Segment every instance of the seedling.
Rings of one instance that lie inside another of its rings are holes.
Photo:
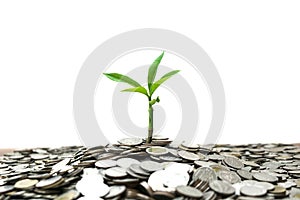
[[[158,95],[156,98],[152,99],[153,94],[160,85],[174,75],[179,72],[179,70],[175,70],[171,71],[163,76],[158,80],[155,83],[154,81],[157,71],[159,65],[164,55],[164,51],[151,65],[149,68],[148,73],[148,90],[136,81],[129,77],[118,73],[104,73],[105,76],[114,81],[119,82],[124,82],[134,87],[122,90],[122,92],[137,92],[146,95],[149,103],[148,111],[149,115],[148,132],[148,136],[146,142],[151,144],[153,132],[153,107],[155,104],[160,102],[160,99]]]

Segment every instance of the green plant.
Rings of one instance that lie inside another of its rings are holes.
[[[129,77],[121,74],[115,73],[104,73],[105,76],[114,81],[126,83],[134,87],[123,90],[121,91],[124,92],[137,92],[146,95],[148,99],[149,104],[148,111],[149,115],[148,132],[148,136],[146,142],[151,144],[153,132],[153,105],[156,103],[160,102],[160,99],[158,95],[156,98],[152,99],[152,95],[161,84],[167,80],[172,76],[179,72],[179,70],[176,70],[169,72],[163,76],[158,80],[155,83],[154,81],[157,71],[159,65],[164,55],[164,51],[160,56],[156,58],[149,68],[148,73],[148,90],[136,81]]]

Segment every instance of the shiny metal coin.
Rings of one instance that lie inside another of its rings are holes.
[[[268,174],[270,173],[264,172],[256,172],[252,174],[254,175],[253,176],[256,180],[260,181],[273,183],[278,181],[278,178],[275,176]]]
[[[126,187],[124,186],[111,186],[108,194],[104,196],[106,197],[103,198],[108,199],[113,198],[121,195],[126,191]]]
[[[44,179],[38,182],[35,186],[35,187],[40,188],[45,188],[53,185],[63,180],[62,176],[58,175],[59,176],[55,176],[47,179]]]
[[[18,189],[29,189],[36,185],[39,181],[35,179],[24,179],[22,180],[21,180],[15,183],[14,187]]]
[[[130,167],[130,165],[135,164],[140,164],[140,161],[136,160],[137,159],[127,158],[121,158],[117,160],[117,165],[120,167],[125,168],[125,169]]]
[[[163,169],[164,166],[160,163],[152,161],[143,161],[142,163],[141,161],[140,167],[144,170],[148,172],[152,172],[157,171]]]
[[[200,158],[197,154],[183,150],[179,150],[181,151],[178,151],[178,155],[182,158],[190,161],[195,161],[200,159]]]
[[[231,186],[232,185],[228,183],[223,181],[217,180],[215,180],[209,183],[210,188],[219,194],[222,195],[226,196],[231,195],[235,193],[235,188]]]
[[[108,169],[107,169],[104,171],[105,175],[113,178],[122,178],[127,176],[126,169],[119,167],[113,167]]]
[[[0,186],[0,194],[6,193],[11,191],[15,188],[14,187],[13,185],[3,185],[5,186]]]
[[[223,161],[224,161],[225,164],[231,167],[236,169],[240,169],[244,167],[244,166],[243,162],[239,159],[235,157],[231,156],[226,156]]]
[[[159,156],[163,155],[168,154],[168,149],[164,147],[156,146],[152,146],[154,147],[150,147],[146,149],[146,152],[151,155],[155,156]]]
[[[181,195],[189,198],[201,198],[203,195],[203,193],[197,189],[189,186],[180,186],[176,187],[176,192]]]
[[[217,175],[213,169],[209,167],[201,167],[197,169],[194,173],[192,177],[192,178],[194,181],[198,179],[199,180],[210,182],[214,180],[217,180]]]
[[[117,161],[109,159],[104,159],[106,160],[100,160],[95,163],[95,166],[98,168],[106,169],[108,168],[115,167],[117,165]]]
[[[143,143],[143,139],[139,138],[125,138],[118,141],[118,142],[123,145],[128,146],[135,146],[139,145]]]
[[[241,182],[241,178],[238,176],[236,172],[230,171],[229,171],[222,170],[218,172],[218,175],[221,180],[226,181],[232,184],[234,184],[240,182]]]
[[[256,186],[249,186],[245,185],[247,186],[242,186],[240,189],[241,194],[248,196],[255,197],[264,196],[267,192],[267,190],[263,188]]]

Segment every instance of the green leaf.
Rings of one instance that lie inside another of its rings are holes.
[[[154,81],[156,75],[157,69],[164,55],[164,51],[160,56],[156,58],[156,59],[151,65],[149,68],[148,73],[148,87],[150,91],[151,86]]]
[[[172,71],[168,73],[161,77],[161,79],[160,79],[151,85],[150,91],[150,95],[152,95],[157,88],[164,82],[174,75],[178,73],[181,70],[175,70],[173,71]]]
[[[115,73],[103,73],[105,76],[114,81],[118,82],[122,82],[127,83],[135,87],[140,87],[141,85],[137,82],[131,78],[127,76],[121,74]]]
[[[138,92],[143,94],[147,96],[148,98],[148,93],[146,89],[144,87],[140,86],[141,87],[130,88],[122,90],[122,92]]]

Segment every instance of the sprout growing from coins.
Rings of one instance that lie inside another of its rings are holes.
[[[158,80],[155,83],[154,81],[157,71],[159,65],[164,55],[164,51],[160,56],[156,58],[154,62],[150,65],[148,72],[148,90],[136,81],[129,77],[118,73],[103,73],[105,76],[114,81],[119,82],[124,82],[134,87],[122,90],[122,92],[137,92],[146,95],[148,100],[149,105],[148,110],[149,117],[148,130],[148,136],[146,140],[147,143],[151,143],[153,134],[153,107],[155,104],[160,102],[160,99],[158,95],[156,98],[152,99],[153,94],[160,85],[174,75],[180,71],[178,70],[174,70],[167,73]]]

